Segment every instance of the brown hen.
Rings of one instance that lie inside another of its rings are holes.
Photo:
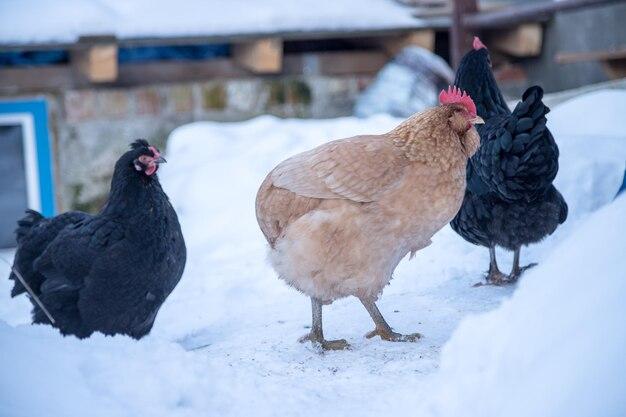
[[[270,245],[270,260],[278,275],[290,285],[311,297],[313,316],[312,330],[300,341],[309,340],[325,349],[340,349],[348,346],[345,340],[326,341],[322,329],[322,305],[350,295],[358,297],[372,317],[376,327],[367,337],[378,335],[383,339],[393,341],[415,341],[420,334],[404,335],[394,332],[382,316],[375,303],[400,260],[410,252],[411,256],[431,243],[431,237],[455,216],[463,200],[467,162],[479,145],[479,137],[473,124],[481,122],[471,98],[455,89],[441,92],[439,106],[414,115],[390,132],[382,135],[366,135],[333,141],[285,160],[270,172],[259,189],[256,201],[257,222]]]

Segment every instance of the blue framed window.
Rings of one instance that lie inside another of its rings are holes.
[[[47,217],[55,215],[55,202],[50,140],[48,129],[47,105],[44,99],[0,101],[0,247],[12,246],[14,239],[12,235],[16,220],[20,218],[26,208],[35,209]]]

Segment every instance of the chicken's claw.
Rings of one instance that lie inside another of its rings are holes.
[[[500,286],[512,283],[512,282],[509,278],[509,276],[503,273],[496,269],[497,270],[490,270],[486,276],[486,280],[488,285]]]
[[[423,336],[419,333],[414,333],[405,335],[392,331],[378,328],[374,330],[369,332],[364,336],[369,339],[379,335],[382,340],[396,342],[416,342]]]
[[[508,277],[508,281],[512,283],[512,282],[516,282],[526,270],[534,267],[537,266],[537,263],[531,263],[531,264],[515,269],[517,270],[514,269]]]
[[[309,333],[299,338],[299,342],[302,343],[309,341],[315,346],[319,346],[324,350],[343,350],[348,349],[351,347],[345,339],[331,340],[326,340],[317,336],[312,333]]]

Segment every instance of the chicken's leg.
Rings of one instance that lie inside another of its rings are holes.
[[[416,342],[421,336],[421,334],[416,333],[405,335],[394,332],[384,318],[373,300],[369,299],[360,298],[360,300],[370,315],[374,322],[376,327],[374,330],[365,335],[368,339],[378,335],[384,340],[398,342]]]
[[[510,282],[514,282],[518,280],[524,271],[533,267],[537,265],[536,263],[532,263],[523,267],[519,267],[520,249],[519,247],[514,251],[513,266],[511,272],[508,279]]]
[[[504,284],[508,282],[509,278],[499,270],[496,259],[495,245],[491,245],[489,248],[490,259],[490,263],[489,270],[486,277],[488,283],[495,285],[500,285]]]
[[[322,325],[322,303],[317,299],[311,296],[312,312],[312,327],[310,333],[309,333],[298,340],[302,343],[310,340],[313,344],[317,344],[325,350],[339,350],[348,348],[349,344],[344,339],[334,340],[330,340],[328,341],[324,339]]]

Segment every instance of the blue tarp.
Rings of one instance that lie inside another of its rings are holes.
[[[205,60],[229,56],[231,47],[227,44],[218,44],[215,45],[160,46],[140,47],[125,48],[119,48],[118,57],[120,63],[153,61],[200,60]],[[17,66],[38,66],[59,64],[63,64],[69,62],[69,52],[65,50],[51,50],[47,51],[20,51],[0,52],[0,66],[8,67]]]

